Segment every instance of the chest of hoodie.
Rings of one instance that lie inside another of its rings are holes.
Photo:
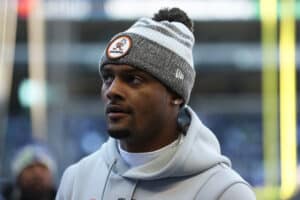
[[[100,199],[107,200],[162,200],[166,199],[178,200],[195,199],[197,195],[201,192],[201,189],[209,179],[210,176],[214,174],[217,170],[217,168],[213,168],[202,173],[192,176],[179,177],[167,178],[155,180],[137,180],[125,178],[117,174],[112,173],[109,179],[106,184],[105,188],[103,188],[103,193]]]

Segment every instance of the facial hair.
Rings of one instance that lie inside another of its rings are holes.
[[[125,139],[127,138],[131,135],[129,130],[114,130],[108,129],[108,132],[111,137],[117,139],[122,140],[120,139]]]

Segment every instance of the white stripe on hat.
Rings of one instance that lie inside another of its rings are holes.
[[[187,43],[192,43],[192,47],[194,42],[195,41],[191,40],[189,40],[176,32],[165,25],[161,23],[154,21],[150,19],[142,18],[142,19],[136,23],[136,25],[141,24],[141,22],[142,21],[146,20],[150,23],[142,23],[144,26],[137,26],[133,25],[132,27],[125,31],[125,33],[133,33],[139,35],[157,43],[162,46],[168,49],[181,57],[193,68],[194,68],[192,51],[192,48],[188,48],[188,47],[177,40],[173,37],[168,36],[161,32],[154,30],[151,27],[147,28],[147,24],[152,26],[154,25],[164,29],[169,32],[171,32],[176,35],[176,36],[182,38],[180,39],[189,42]],[[183,27],[184,25],[180,23],[171,23],[184,33],[183,34],[185,35],[191,35],[192,39],[194,38],[191,32],[185,27]]]
[[[151,26],[159,28],[157,29],[162,29],[170,35],[175,36],[176,38],[181,40],[187,43],[191,46],[193,46],[194,42],[194,36],[192,32],[183,24],[181,22],[173,21],[172,22],[164,20],[165,21],[155,21],[149,18],[142,18],[136,22],[132,27],[140,25],[143,26],[147,26],[151,27]]]

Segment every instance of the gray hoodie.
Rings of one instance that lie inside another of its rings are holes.
[[[63,175],[57,195],[56,200],[148,200],[189,200],[193,199],[200,200],[252,200],[256,199],[254,193],[248,183],[241,178],[231,167],[229,159],[220,154],[220,146],[214,134],[206,127],[202,123],[194,112],[188,107],[192,119],[186,135],[181,143],[153,160],[141,166],[130,168],[120,156],[117,145],[117,141],[111,138],[97,151],[68,168]]]

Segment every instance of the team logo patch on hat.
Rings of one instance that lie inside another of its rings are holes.
[[[109,59],[115,59],[120,58],[126,55],[129,51],[131,47],[132,43],[132,41],[130,37],[128,36],[120,36],[116,38],[108,45],[108,46],[106,50],[106,54]]]

